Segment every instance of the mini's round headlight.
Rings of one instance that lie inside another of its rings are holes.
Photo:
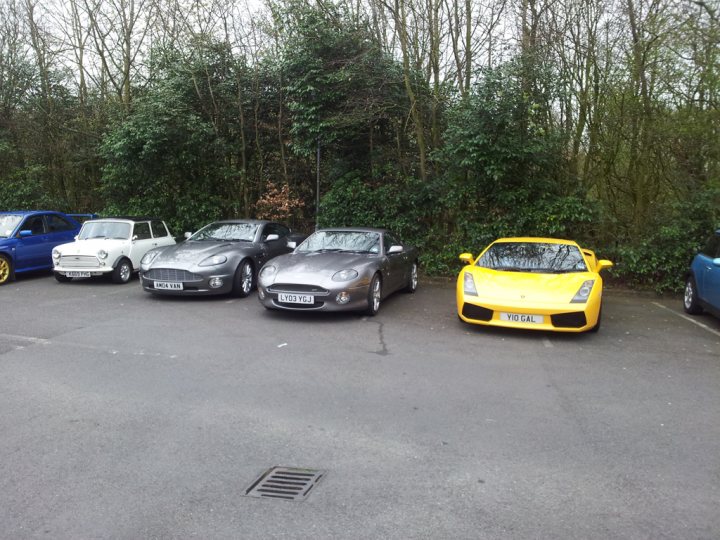
[[[56,260],[60,259],[61,255],[59,251],[60,250],[54,249],[52,251],[52,258]]]
[[[199,266],[203,267],[220,265],[227,261],[227,257],[223,255],[215,255],[205,259],[199,263]]]
[[[357,271],[353,269],[348,269],[336,272],[332,277],[332,280],[337,282],[348,281],[357,277],[358,275]]]
[[[106,259],[108,257],[108,253],[104,250],[99,250],[97,253],[98,258],[102,259]]]

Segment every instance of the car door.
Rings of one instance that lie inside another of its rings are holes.
[[[141,221],[134,223],[133,231],[131,236],[132,240],[132,245],[130,251],[130,259],[134,269],[139,269],[141,260],[147,251],[156,246],[152,245],[157,243],[155,239],[153,239],[151,232],[150,223],[147,221]]]
[[[387,260],[387,264],[386,287],[384,287],[388,293],[394,291],[403,286],[407,279],[405,272],[407,255],[404,250],[396,253],[389,253],[391,246],[402,246],[400,240],[392,233],[386,232],[383,236],[384,247]]]
[[[169,245],[175,244],[175,240],[170,234],[164,222],[160,220],[152,220],[151,223],[152,234],[154,241],[152,247],[161,247]]]
[[[45,216],[46,222],[50,254],[52,249],[62,244],[72,242],[74,238],[79,230],[77,225],[62,216],[55,214],[48,214]]]
[[[711,303],[713,278],[715,274],[713,272],[713,260],[717,257],[720,250],[720,235],[714,234],[694,259],[692,266],[699,298],[704,301]]]
[[[720,262],[720,235],[715,235],[715,249],[714,253],[708,253],[708,260],[704,262],[706,268],[703,280],[704,296],[707,302],[717,309],[720,309],[720,264],[715,264]]]
[[[263,254],[263,262],[290,251],[287,245],[288,236],[290,231],[287,227],[276,223],[269,223],[264,225],[264,227],[261,233],[261,239]],[[274,240],[266,240],[271,235],[276,235],[279,237]]]
[[[42,214],[35,214],[27,217],[18,229],[17,235],[18,241],[16,247],[16,264],[15,268],[20,271],[34,268],[51,267],[52,263],[51,254],[52,249],[47,246],[48,239],[44,217]]]

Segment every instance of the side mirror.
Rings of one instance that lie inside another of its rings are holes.
[[[297,246],[297,242],[293,241],[288,241],[287,243],[287,247],[291,249],[295,249]]]
[[[713,258],[712,264],[715,266],[720,267],[720,258],[715,258],[714,260]]]
[[[32,236],[32,231],[30,230],[21,230],[18,235],[20,238],[24,238]]]
[[[265,241],[268,242],[277,240],[280,238],[278,234],[270,234],[266,237]]]
[[[75,235],[74,238],[75,242],[76,241],[79,239],[79,235]]]
[[[466,265],[470,265],[473,263],[474,259],[472,254],[470,253],[462,253],[459,257],[460,261],[466,264]]]
[[[598,270],[597,271],[599,272],[605,269],[609,268],[613,266],[612,262],[608,260],[599,260],[597,266]]]
[[[187,239],[189,239],[192,235],[192,233],[190,232],[185,232],[184,234],[184,238]]]
[[[403,247],[400,245],[393,245],[389,248],[388,253],[389,254],[401,253],[403,251]]]
[[[133,235],[131,239],[131,241],[135,242],[138,238],[138,235]]]

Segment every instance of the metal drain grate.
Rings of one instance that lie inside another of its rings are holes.
[[[277,466],[266,471],[245,490],[244,496],[285,499],[301,501],[305,499],[325,474],[325,471],[310,469],[282,467]]]

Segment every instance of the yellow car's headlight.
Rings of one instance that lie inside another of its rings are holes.
[[[463,286],[465,295],[469,295],[476,296],[478,295],[477,291],[472,274],[469,272],[464,272],[464,284]]]
[[[571,303],[586,303],[591,293],[595,280],[586,280],[581,286],[571,301]]]

